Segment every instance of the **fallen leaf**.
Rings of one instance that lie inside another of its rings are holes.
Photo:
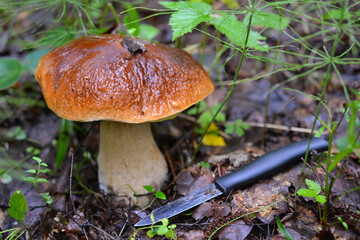
[[[209,202],[205,202],[198,206],[194,211],[192,215],[193,218],[197,220],[200,220],[205,217],[212,217],[214,214],[214,208],[213,204]]]
[[[237,240],[241,240],[246,239],[246,238],[250,233],[252,229],[252,226],[247,225],[243,220],[238,220],[229,224],[221,230],[220,229],[219,239],[228,240],[232,240],[236,239]]]
[[[174,188],[174,189],[178,194],[183,195],[183,196],[188,194],[190,186],[193,182],[194,181],[194,177],[192,175],[190,171],[184,171],[178,178],[176,181]]]

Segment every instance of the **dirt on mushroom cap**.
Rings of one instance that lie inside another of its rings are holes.
[[[119,35],[103,35],[80,38],[50,52],[40,60],[35,75],[41,86],[43,94],[48,105],[58,116],[67,119],[81,121],[108,120],[136,123],[159,120],[180,112],[204,98],[213,91],[214,87],[207,73],[197,61],[193,59],[191,55],[182,50],[159,44],[145,44],[146,51],[142,53],[136,53],[129,60],[130,52],[122,47],[121,42],[124,37]]]

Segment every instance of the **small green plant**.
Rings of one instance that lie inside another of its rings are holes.
[[[348,224],[344,221],[343,220],[340,216],[336,218],[342,223],[342,224],[347,231],[348,229]]]
[[[161,191],[155,191],[154,187],[146,185],[142,187],[144,188],[144,189],[152,193],[155,197],[148,205],[143,208],[144,209],[145,209],[152,205],[155,200],[157,199],[166,200],[166,195]]]
[[[200,114],[197,120],[199,123],[201,127],[201,129],[197,129],[198,132],[203,132],[205,127],[209,124],[214,116],[215,113],[219,110],[220,106],[219,104],[215,105],[210,108],[208,108],[207,104],[204,100],[202,101],[201,101],[195,106],[191,108],[187,111],[187,114],[192,115],[196,115]],[[221,111],[226,110],[223,108],[215,118],[215,121],[219,122],[223,122],[226,121],[226,115]]]
[[[144,188],[144,189],[148,191],[153,193],[155,197],[163,200],[166,200],[166,198],[165,194],[161,191],[156,191],[156,193],[154,187],[146,185],[142,187]]]
[[[35,176],[31,176],[23,177],[23,181],[28,182],[29,182],[35,186],[35,187],[39,186],[36,184],[41,183],[48,183],[47,179],[43,178],[40,177],[40,173],[48,173],[49,171],[47,167],[49,166],[41,160],[39,157],[34,156],[33,159],[35,161],[39,164],[38,165],[37,169],[31,169],[24,171],[27,173],[33,174]]]
[[[136,230],[131,234],[129,239],[132,240],[136,240],[136,235],[138,231],[148,229],[147,233],[147,237],[151,239],[155,237],[156,236],[163,236],[167,238],[167,239],[171,239],[176,240],[177,238],[175,230],[176,226],[177,225],[173,224],[169,225],[169,220],[166,218],[160,220],[161,224],[154,225],[147,227],[140,228]],[[154,224],[155,222],[154,217],[152,213],[150,216]]]
[[[27,137],[26,132],[19,126],[16,127],[12,130],[7,133],[7,137],[10,138],[18,140],[25,140]]]
[[[279,229],[279,230],[286,239],[287,240],[292,240],[292,238],[288,231],[286,229],[281,222],[279,215],[277,218],[277,225]]]
[[[201,167],[208,169],[210,169],[210,163],[208,162],[201,161],[200,163]]]
[[[321,190],[322,190],[320,185],[317,183],[309,179],[306,179],[305,181],[308,188],[302,188],[297,191],[297,195],[298,194],[304,197],[315,198],[317,202],[323,204],[326,202],[326,198],[324,195],[320,195]]]
[[[157,235],[166,237],[170,239],[176,239],[176,235],[175,230],[176,226],[175,224],[169,225],[169,220],[166,218],[162,219],[161,218],[161,223],[162,224],[158,225],[151,226],[151,229],[147,231],[147,236],[151,239],[155,236]],[[151,217],[153,222],[154,222],[154,218],[152,214]]]
[[[28,227],[24,222],[25,214],[28,210],[28,204],[24,196],[21,191],[22,190],[16,190],[11,196],[9,203],[10,208],[8,210],[10,216],[14,218],[20,222],[23,226],[24,227],[19,227],[6,230],[0,232],[0,236],[5,233],[9,233],[5,240],[17,239],[21,237],[27,230],[28,232],[31,240],[31,233]]]
[[[73,122],[69,120],[63,119],[61,120],[60,131],[59,136],[57,144],[56,166],[56,170],[58,170],[60,167],[66,155],[69,145],[70,140],[70,136],[72,132],[73,128]]]
[[[225,124],[225,133],[230,134],[236,133],[239,137],[241,137],[245,134],[245,130],[249,129],[249,126],[247,124],[243,123],[242,119],[237,119],[234,124]]]
[[[30,169],[24,172],[32,174],[34,176],[31,176],[23,177],[23,181],[28,182],[35,186],[36,187],[38,187],[38,183],[48,183],[47,179],[40,177],[41,172],[43,174],[44,174],[49,172],[48,165],[42,161],[43,160],[38,157],[34,156],[33,159],[35,161],[39,164],[38,165],[37,169]],[[50,193],[40,193],[41,196],[44,202],[48,203],[46,204],[51,204],[52,202],[52,200],[49,194]]]

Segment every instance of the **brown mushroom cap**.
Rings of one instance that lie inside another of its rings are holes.
[[[201,65],[196,61],[185,51],[159,44],[145,44],[146,52],[134,54],[129,60],[125,59],[130,57],[131,53],[120,44],[124,36],[114,35],[104,35],[100,36],[92,36],[80,38],[52,51],[41,58],[35,73],[36,78],[40,83],[47,105],[60,117],[71,120],[82,121],[109,120],[136,123],[159,120],[180,112],[204,98],[213,91],[214,87],[208,75]]]

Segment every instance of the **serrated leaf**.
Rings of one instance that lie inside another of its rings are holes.
[[[36,170],[34,169],[30,169],[25,171],[23,171],[29,173],[36,174]]]
[[[326,201],[326,197],[323,195],[318,195],[314,198],[318,201],[317,202],[324,204]]]
[[[225,130],[224,130],[226,134],[230,134],[234,133],[235,129],[235,125],[233,124],[225,124],[224,127],[225,125]]]
[[[22,71],[22,67],[20,62],[16,59],[6,58],[0,58],[0,90],[6,89],[10,87],[18,81],[20,77]]]
[[[172,39],[173,41],[177,38],[187,33],[191,32],[196,26],[202,22],[207,22],[210,18],[211,6],[203,2],[178,2],[174,3],[164,2],[158,2],[169,9],[178,10],[171,14],[169,24],[172,28],[173,32],[173,36]]]
[[[309,179],[306,179],[305,181],[307,186],[308,186],[310,190],[312,190],[317,194],[319,194],[321,191],[321,186],[317,183]]]
[[[44,202],[46,202],[49,206],[53,201],[50,195],[48,194],[50,193],[40,193],[41,196]]]
[[[150,192],[154,192],[155,188],[154,190],[154,187],[146,185],[144,185],[143,188],[148,191]]]
[[[220,16],[214,15],[211,19],[209,23],[214,25],[217,30],[226,35],[228,39],[236,45],[244,48],[247,33],[247,29],[246,25],[242,22],[238,21],[234,15],[225,14]],[[256,50],[263,51],[268,51],[268,45],[260,43],[261,41],[267,39],[258,33],[250,30],[248,42],[247,43],[247,47],[252,48]]]
[[[298,194],[304,197],[314,197],[318,195],[312,190],[303,188],[299,190],[298,189],[297,194]]]
[[[9,214],[14,218],[21,222],[23,222],[25,216],[25,212],[29,211],[28,210],[28,205],[26,200],[24,196],[20,190],[18,190],[13,193],[10,199],[9,204],[10,208],[8,210]]]
[[[256,11],[253,13],[252,24],[252,25],[259,26],[261,26],[271,28],[282,30],[286,28],[289,25],[290,21],[289,19],[283,16],[277,15],[279,14],[270,13],[262,11]],[[244,19],[244,23],[248,23],[250,18],[250,14],[249,12]]]
[[[222,121],[226,121],[226,115],[220,111],[216,116],[215,119],[215,121],[222,122]],[[221,106],[219,105],[221,104],[216,104],[218,105],[214,105],[211,109],[210,111],[211,111],[212,116],[215,115],[215,114]],[[224,111],[224,108],[223,109]]]
[[[159,191],[155,192],[154,196],[160,199],[165,200],[166,200],[166,196],[162,191]]]
[[[235,131],[236,134],[240,137],[242,137],[243,136],[245,132],[244,131],[241,127],[237,127]]]
[[[44,167],[48,167],[48,165],[47,164],[42,162],[40,165]]]

